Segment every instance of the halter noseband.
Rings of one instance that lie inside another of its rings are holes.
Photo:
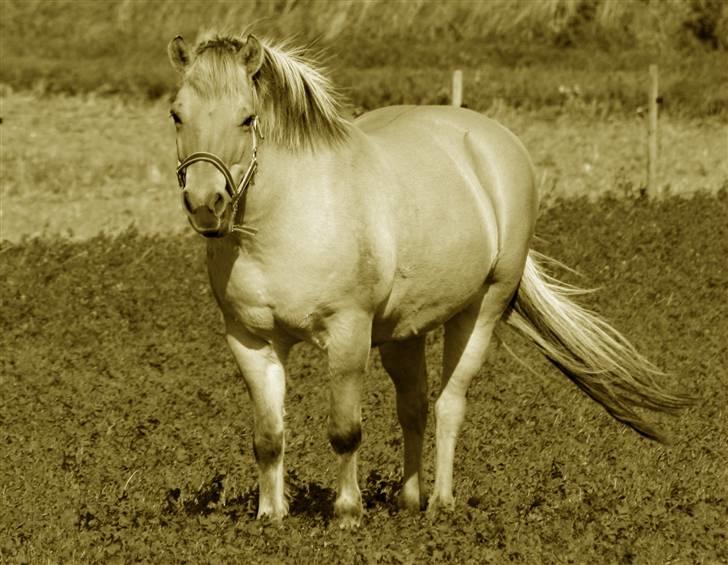
[[[225,190],[231,198],[232,210],[233,231],[252,231],[252,229],[234,225],[239,201],[251,184],[257,168],[257,137],[263,138],[258,126],[257,116],[253,116],[250,128],[252,136],[252,154],[250,163],[244,175],[236,186],[231,172],[223,160],[213,153],[205,152],[194,152],[179,163],[176,172],[180,188],[184,189],[186,185],[186,169],[191,165],[198,162],[206,162],[215,166],[225,179],[226,183]]]

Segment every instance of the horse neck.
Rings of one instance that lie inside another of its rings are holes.
[[[266,143],[260,147],[258,157],[258,168],[251,186],[246,196],[243,214],[243,224],[251,226],[260,230],[264,226],[275,226],[292,222],[291,215],[310,214],[317,204],[330,197],[329,192],[335,189],[334,181],[346,170],[347,164],[351,159],[352,150],[348,144],[341,144],[334,147],[318,147],[293,150]]]
[[[351,151],[347,143],[336,146],[308,148],[293,150],[277,147],[263,148],[259,155],[259,166],[256,175],[256,187],[259,179],[261,196],[268,196],[277,202],[281,197],[304,193],[304,196],[311,196],[325,185],[325,181],[342,172],[345,165],[350,159]]]

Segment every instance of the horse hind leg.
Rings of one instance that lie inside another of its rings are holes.
[[[495,328],[516,289],[517,283],[510,280],[491,283],[485,286],[479,298],[445,324],[441,391],[435,406],[436,420],[436,472],[434,489],[429,501],[428,511],[433,512],[441,508],[454,509],[453,485],[453,470],[456,441],[465,416],[467,390],[472,379],[479,371],[484,363],[489,345]]]
[[[380,354],[384,368],[390,376],[395,386],[398,419],[404,435],[404,462],[403,483],[399,498],[400,507],[409,510],[421,510],[425,507],[423,471],[422,466],[422,449],[428,409],[426,360],[425,355],[426,336],[422,335],[402,342],[391,342],[380,345]]]

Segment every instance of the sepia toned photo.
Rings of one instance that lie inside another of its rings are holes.
[[[0,563],[728,563],[728,24],[728,2],[715,0],[0,0]]]

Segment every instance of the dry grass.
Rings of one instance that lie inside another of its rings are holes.
[[[424,36],[434,39],[445,37],[482,39],[509,36],[521,39],[543,39],[562,42],[586,34],[637,41],[642,47],[678,43],[696,34],[697,19],[704,19],[702,34],[712,30],[715,37],[724,42],[728,24],[728,11],[724,3],[708,0],[650,0],[492,0],[477,2],[470,0],[341,0],[286,0],[279,2],[264,0],[248,0],[244,2],[186,0],[156,0],[152,2],[121,0],[99,3],[88,0],[56,0],[52,3],[35,0],[4,0],[6,22],[15,24],[21,19],[33,18],[24,25],[42,27],[50,20],[84,25],[85,33],[72,41],[92,43],[109,36],[104,34],[111,30],[133,37],[161,35],[167,37],[181,29],[193,31],[205,26],[226,27],[238,30],[247,25],[259,25],[286,36],[322,37],[330,40],[342,35],[359,34],[378,38]],[[61,25],[58,34],[67,36]]]
[[[0,100],[4,119],[0,147],[2,209],[0,238],[15,240],[28,235],[71,233],[78,237],[89,237],[102,230],[116,232],[134,223],[143,233],[169,233],[186,229],[186,222],[180,206],[175,176],[174,133],[165,103],[126,102],[118,98],[50,96],[40,98],[25,94],[8,94]],[[604,117],[576,100],[558,114],[517,111],[500,101],[485,112],[511,128],[528,146],[540,176],[541,189],[547,203],[559,196],[598,196],[610,191],[630,198],[645,185],[645,125],[641,118]],[[728,139],[724,126],[712,121],[680,120],[667,117],[661,121],[661,182],[671,193],[688,194],[700,190],[714,192],[728,184]]]
[[[551,86],[579,81],[585,97],[611,109],[631,111],[643,97],[645,68],[651,63],[659,63],[663,72],[661,90],[671,114],[700,116],[728,114],[728,77],[719,70],[726,67],[726,49],[720,42],[728,36],[728,3],[715,0],[624,1],[620,0],[507,0],[471,1],[401,0],[337,1],[308,0],[228,2],[223,0],[203,1],[65,0],[44,1],[4,0],[0,29],[2,48],[0,80],[16,88],[69,93],[119,93],[154,99],[163,97],[173,88],[174,77],[165,57],[166,42],[179,33],[192,41],[199,32],[213,27],[238,33],[252,26],[256,33],[303,42],[314,41],[330,55],[329,62],[343,86],[352,86],[354,103],[370,108],[387,104],[394,97],[414,97],[417,101],[441,99],[440,77],[456,67],[488,77],[466,101],[474,109],[485,110],[495,97],[506,97],[513,106],[535,108],[560,103]],[[79,28],[84,33],[68,33]]]

